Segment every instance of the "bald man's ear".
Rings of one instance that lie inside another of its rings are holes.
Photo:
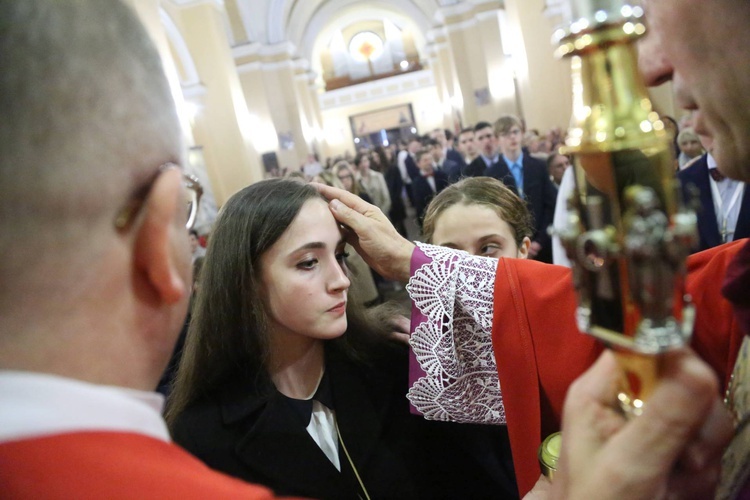
[[[190,270],[186,229],[179,223],[184,215],[182,177],[180,171],[174,168],[165,171],[158,176],[145,202],[142,224],[137,227],[134,251],[136,268],[145,275],[147,280],[162,300],[169,304],[177,302],[188,293],[188,283],[190,279]],[[179,230],[186,234],[177,234]]]

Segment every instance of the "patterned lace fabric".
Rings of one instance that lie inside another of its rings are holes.
[[[414,305],[412,322],[413,328],[410,343],[422,374],[411,387],[407,395],[411,403],[426,419],[468,423],[505,424],[505,414],[492,342],[493,292],[497,263],[495,259],[472,256],[464,252],[441,247],[418,243],[418,248],[428,259],[413,272],[407,290]],[[418,317],[415,329],[414,312]]]

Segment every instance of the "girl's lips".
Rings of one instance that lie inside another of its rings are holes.
[[[347,311],[346,310],[346,303],[347,302],[343,301],[328,310],[327,312],[339,313]]]

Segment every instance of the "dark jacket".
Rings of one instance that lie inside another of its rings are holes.
[[[464,158],[459,151],[453,148],[448,148],[446,152],[446,159],[459,165],[459,168],[462,168],[466,166],[466,163]]]
[[[406,348],[389,346],[375,356],[371,365],[358,364],[329,347],[326,352],[326,371],[339,431],[368,492],[372,499],[425,498],[514,498],[516,494],[505,427],[471,426],[429,421],[410,413],[405,395],[407,387],[407,361]],[[246,381],[235,381],[213,396],[190,406],[178,419],[173,431],[174,440],[213,468],[245,480],[269,486],[278,494],[324,499],[339,498],[357,498],[360,492],[341,445],[338,450],[343,472],[338,472],[308,434],[298,415],[291,411],[283,395],[272,389],[268,395],[259,395],[253,384]]]
[[[446,158],[441,166],[441,170],[445,173],[448,179],[449,184],[457,183],[456,182],[461,179],[462,171],[465,167],[465,162],[463,165],[451,160]]]
[[[690,186],[697,188],[698,192],[700,207],[697,212],[699,240],[698,246],[693,251],[700,251],[717,246],[723,243],[719,229],[710,185],[707,155],[704,154],[689,167],[677,173],[682,186],[683,199],[689,202],[692,197],[692,190]],[[743,194],[733,240],[750,237],[750,194],[747,188]]]
[[[460,178],[469,177],[474,177],[483,176],[486,169],[487,169],[487,165],[482,156],[480,155],[470,162],[464,169],[463,167]]]
[[[557,190],[549,177],[545,162],[524,153],[522,162],[523,174],[524,197],[534,218],[534,234],[531,239],[541,244],[542,248],[536,260],[552,263],[551,240],[546,228],[552,224],[553,220],[557,194]],[[499,161],[486,169],[484,175],[500,180],[507,186],[517,193],[517,187],[514,178],[502,156]]]
[[[438,170],[434,170],[434,177],[436,190],[433,191],[427,179],[421,175],[412,179],[412,186],[414,198],[414,203],[418,222],[421,228],[422,221],[427,207],[436,194],[440,192],[448,186],[448,177],[445,172]]]
[[[418,167],[415,160],[410,153],[406,157],[404,162],[406,170],[409,176],[412,180],[417,177],[421,175]]]
[[[393,165],[385,171],[384,175],[391,200],[391,209],[387,215],[393,224],[401,223],[406,217],[406,210],[404,205],[402,193],[404,188],[404,184],[399,170],[397,166]]]

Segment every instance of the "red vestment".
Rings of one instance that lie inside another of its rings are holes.
[[[529,492],[540,476],[537,452],[543,438],[560,429],[562,408],[566,392],[571,383],[589,367],[602,351],[603,346],[592,337],[580,333],[575,322],[576,299],[569,268],[541,264],[535,260],[499,259],[495,280],[492,338],[519,491],[522,496]],[[741,240],[692,255],[688,260],[687,292],[692,296],[696,309],[696,322],[691,346],[715,371],[725,388],[744,337],[732,313],[732,305],[719,293],[728,264],[745,242]]]
[[[146,499],[246,499],[261,500],[274,498],[270,490],[234,479],[214,471],[176,445],[137,433],[92,431],[67,433],[0,443],[0,495],[4,499],[18,500],[23,499]]]

